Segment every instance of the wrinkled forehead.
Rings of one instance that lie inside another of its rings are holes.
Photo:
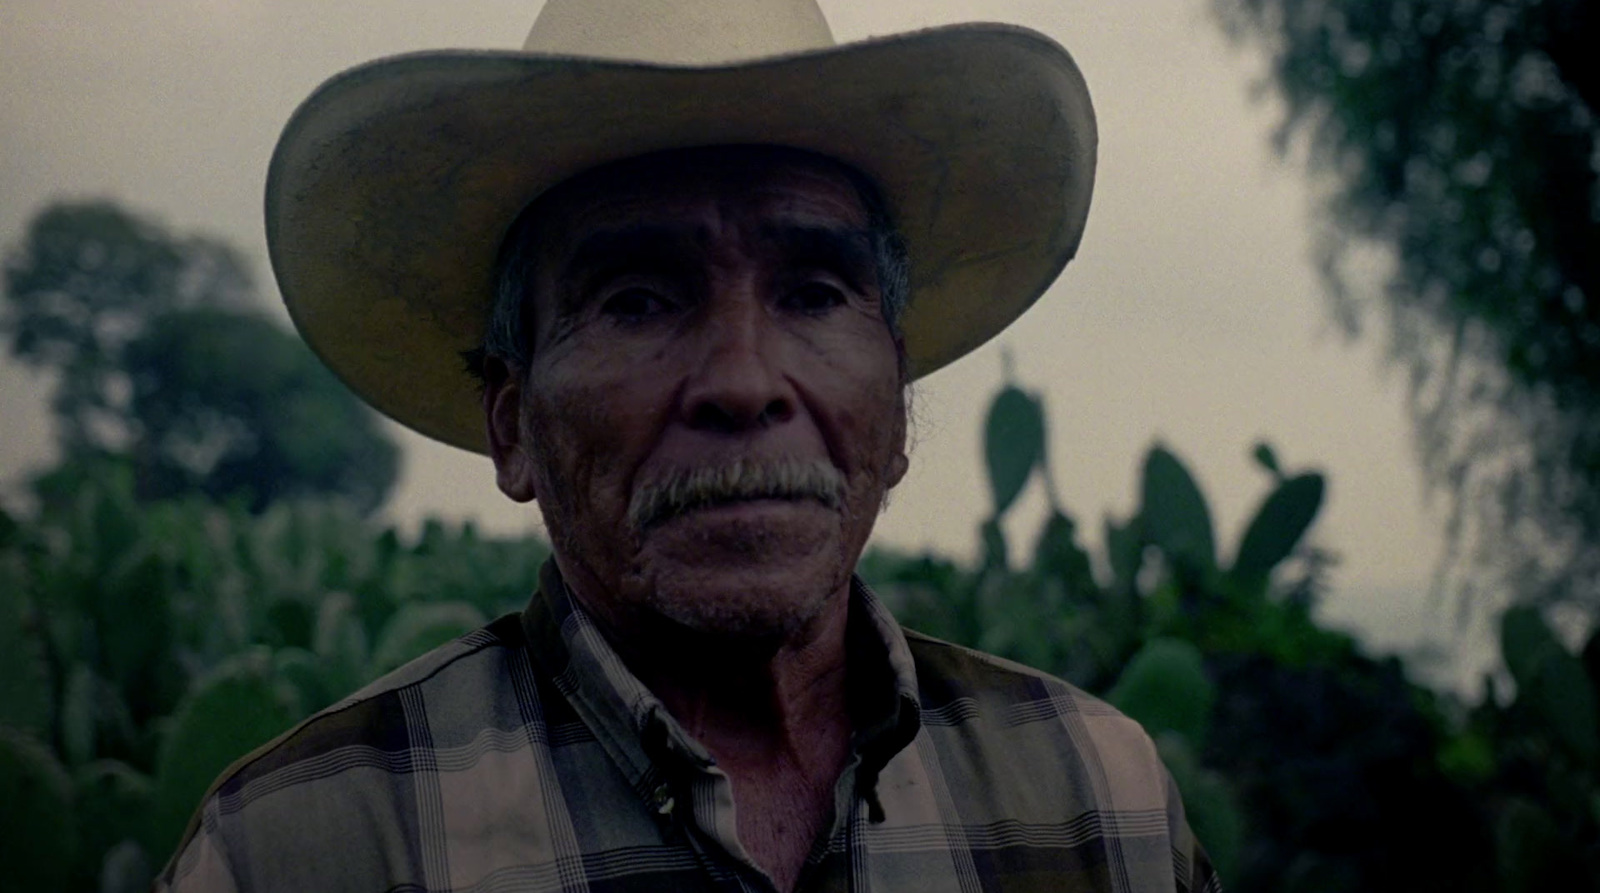
[[[600,229],[639,225],[700,229],[726,222],[761,223],[798,227],[864,230],[870,225],[869,184],[862,175],[832,159],[795,149],[758,146],[735,146],[671,151],[632,158],[587,171],[547,192],[526,209],[509,237],[536,240],[542,255],[559,254],[584,234]]]

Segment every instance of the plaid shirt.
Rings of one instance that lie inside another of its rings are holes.
[[[415,661],[311,718],[231,767],[210,792],[156,889],[180,891],[770,891],[773,887],[738,841],[731,781],[625,666],[570,596],[550,564],[530,605]],[[797,884],[804,891],[1217,891],[1220,885],[1185,821],[1177,792],[1142,728],[1103,703],[1051,676],[903,630],[864,585],[853,584],[848,653],[861,724],[836,792],[832,828],[815,843]]]

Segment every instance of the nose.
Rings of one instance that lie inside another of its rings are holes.
[[[683,391],[682,406],[690,428],[713,433],[733,434],[779,425],[794,417],[798,400],[792,385],[777,364],[774,323],[751,290],[743,288],[742,293],[722,295],[709,302],[701,322],[702,342],[701,358]]]

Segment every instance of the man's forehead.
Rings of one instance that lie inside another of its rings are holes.
[[[767,147],[722,147],[714,149],[689,150],[638,157],[590,171],[552,190],[529,211],[539,216],[540,241],[548,248],[569,247],[584,234],[600,230],[634,229],[679,230],[685,237],[702,238],[711,235],[710,230],[729,223],[752,224],[763,231],[778,228],[866,228],[869,215],[859,188],[842,164],[810,153]]]

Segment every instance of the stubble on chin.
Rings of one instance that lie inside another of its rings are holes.
[[[672,624],[706,636],[787,641],[801,635],[826,609],[832,597],[844,588],[850,576],[837,523],[796,529],[787,525],[775,529],[749,525],[721,525],[708,529],[680,523],[645,535],[622,585],[624,600]],[[736,560],[744,550],[745,561]]]

